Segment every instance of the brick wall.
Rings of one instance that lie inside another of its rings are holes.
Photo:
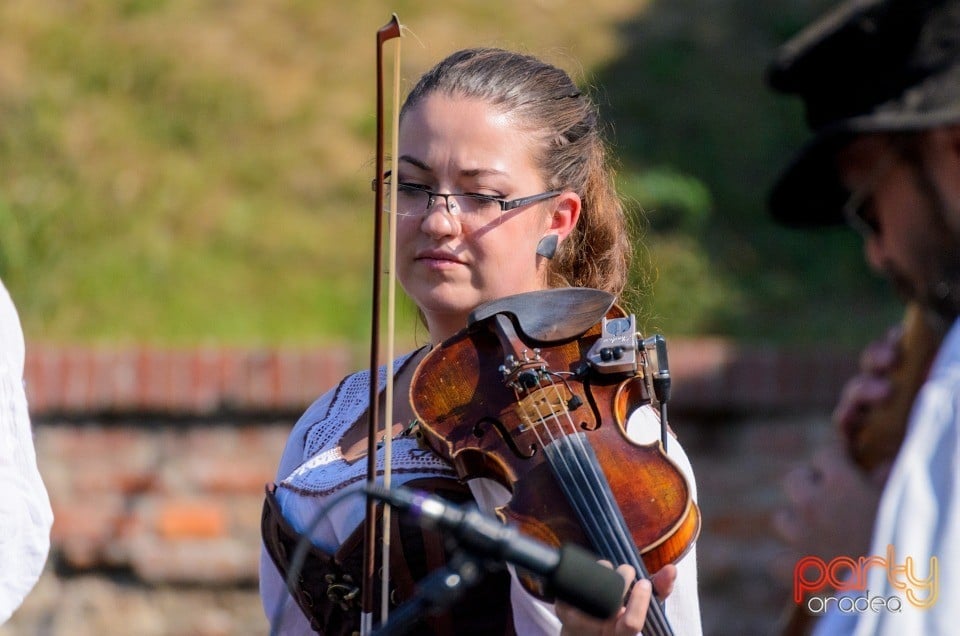
[[[142,348],[116,350],[33,346],[28,353],[26,376],[40,464],[55,513],[49,569],[38,587],[0,636],[44,633],[97,634],[263,634],[266,630],[255,588],[259,543],[258,526],[263,484],[271,480],[289,428],[308,403],[357,364],[345,350],[285,351],[225,349],[169,350]],[[769,532],[768,517],[779,501],[778,479],[791,462],[801,461],[827,430],[826,418],[843,380],[854,370],[852,353],[741,347],[721,340],[688,340],[669,345],[673,387],[670,414],[698,474],[704,527],[699,549],[702,603],[708,634],[767,633],[788,594],[771,567],[780,548]],[[73,618],[64,595],[79,601]],[[157,616],[157,606],[164,598],[169,609]]]
[[[160,415],[202,417],[228,412],[244,414],[297,411],[316,397],[318,387],[327,387],[338,381],[353,362],[345,349],[326,348],[322,350],[250,350],[230,348],[160,349],[147,347],[122,349],[104,348],[54,347],[36,345],[29,347],[25,372],[31,410],[35,417],[43,418],[58,414],[118,414],[150,413]]]
[[[59,414],[146,414],[199,417],[214,416],[227,412],[247,414],[300,412],[321,390],[334,384],[348,371],[365,363],[353,359],[346,349],[301,350],[185,349],[130,348],[126,349],[34,346],[29,349],[26,364],[27,390],[33,417],[42,419]],[[683,411],[757,411],[757,410],[831,405],[837,393],[837,381],[852,372],[854,357],[850,351],[747,347],[722,339],[700,338],[669,343],[670,372],[675,379],[671,405]]]

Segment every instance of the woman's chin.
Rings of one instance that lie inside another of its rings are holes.
[[[467,327],[470,315],[481,303],[466,305],[462,304],[437,307],[431,310],[424,310],[427,325],[432,337],[436,342],[445,340]]]

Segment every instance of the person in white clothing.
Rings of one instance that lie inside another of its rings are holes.
[[[809,470],[794,473],[787,485],[793,507],[777,520],[782,536],[795,542],[821,540],[818,572],[803,574],[798,585],[816,593],[814,633],[821,635],[955,635],[960,624],[960,275],[960,0],[860,0],[844,2],[783,46],[768,75],[773,88],[803,98],[808,122],[816,134],[779,177],[770,194],[770,210],[778,221],[794,227],[815,227],[846,222],[862,234],[867,263],[889,280],[931,333],[945,333],[912,400],[901,443],[866,471],[853,461],[870,429],[866,413],[893,408],[897,373],[920,355],[918,346],[898,331],[868,347],[861,360],[861,370],[844,389],[834,415],[840,438],[851,452],[822,452]],[[845,509],[842,522],[830,512]],[[852,509],[867,517],[856,523]]]
[[[25,342],[16,309],[5,286],[0,281],[0,625],[8,620],[34,586],[42,573],[48,554],[53,517],[48,496],[38,469],[24,387]]]
[[[623,205],[614,188],[596,107],[564,71],[531,56],[484,47],[454,52],[425,74],[413,88],[400,112],[398,173],[383,176],[396,182],[397,200],[387,204],[397,216],[397,278],[416,305],[429,336],[429,344],[394,361],[392,460],[392,486],[410,485],[456,502],[475,502],[488,514],[505,502],[505,488],[488,478],[471,479],[465,487],[453,465],[417,440],[417,418],[409,396],[413,372],[423,359],[465,328],[473,311],[494,301],[561,288],[591,288],[616,298],[626,286],[631,246]],[[359,493],[367,476],[365,435],[370,385],[368,371],[349,376],[313,404],[293,429],[265,504],[260,575],[261,599],[275,634],[350,633],[357,626],[358,558],[364,508],[363,497],[341,498],[343,493]],[[568,604],[548,604],[523,589],[514,570],[491,573],[447,612],[429,619],[412,633],[461,634],[637,634],[645,623],[653,588],[664,602],[666,616],[679,636],[701,634],[694,542],[684,555],[636,584],[633,568],[615,563],[624,579],[624,607],[609,621],[596,620]],[[394,514],[390,559],[396,595],[408,598],[413,586],[444,563],[444,544],[432,534],[403,526]],[[299,583],[289,594],[283,580],[294,542],[322,512],[310,536],[313,546]],[[646,404],[633,410],[626,426],[631,437],[659,439],[658,411]],[[673,438],[667,448],[696,499],[694,475],[680,444]],[[554,306],[541,306],[562,323],[570,318]],[[380,447],[376,460],[382,467],[384,449]],[[381,368],[380,389],[384,390],[386,374]]]

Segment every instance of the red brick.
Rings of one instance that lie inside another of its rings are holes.
[[[155,527],[159,536],[168,539],[193,538],[219,538],[227,535],[228,519],[227,512],[222,505],[211,500],[197,501],[175,500],[163,501],[158,507]]]
[[[202,466],[194,468],[191,476],[198,491],[215,495],[237,493],[255,493],[262,492],[264,485],[274,478],[276,461],[259,461],[254,465],[238,459],[243,456],[239,455],[231,460],[223,460],[216,462],[209,462]]]
[[[195,583],[256,582],[260,552],[247,543],[230,538],[216,539],[186,539],[173,541],[143,536],[133,547],[131,554],[132,567],[142,580],[154,583]]]
[[[28,348],[25,373],[32,412],[38,414],[69,411],[92,412],[126,412],[147,411],[208,414],[224,407],[249,410],[302,410],[322,391],[331,386],[351,368],[349,351],[343,348],[326,350],[203,348],[198,349],[122,348],[47,347],[38,345]]]
[[[220,369],[222,365],[222,353],[210,348],[201,348],[193,353],[189,361],[189,368],[186,372],[190,379],[185,406],[191,411],[201,413],[212,413],[219,407],[224,383],[222,383]]]
[[[760,539],[770,535],[770,529],[772,509],[750,509],[740,505],[728,507],[723,511],[715,511],[704,531],[716,536],[721,536],[728,539]]]
[[[51,532],[51,543],[55,552],[59,552],[64,560],[74,568],[91,568],[103,563],[105,549],[116,537],[119,529],[128,523],[129,514],[126,509],[122,497],[116,494],[103,494],[89,498],[62,500],[52,497],[51,504],[54,515],[54,523]]]
[[[30,411],[39,413],[51,410],[56,393],[53,389],[56,385],[55,377],[56,352],[50,348],[27,343],[27,352],[24,373],[26,393]]]
[[[63,499],[52,497],[51,504],[54,515],[54,522],[51,532],[51,539],[56,542],[79,538],[84,538],[96,541],[104,540],[112,535],[119,518],[125,514],[122,497],[114,492],[92,497]]]

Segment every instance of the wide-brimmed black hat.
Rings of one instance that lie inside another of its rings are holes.
[[[842,4],[783,45],[768,71],[767,80],[774,89],[799,96],[804,101],[807,123],[815,134],[778,178],[767,201],[774,219],[786,225],[803,228],[842,222],[841,208],[849,194],[839,181],[835,165],[835,153],[855,135],[874,132],[919,130],[960,121],[960,0],[852,0]]]

